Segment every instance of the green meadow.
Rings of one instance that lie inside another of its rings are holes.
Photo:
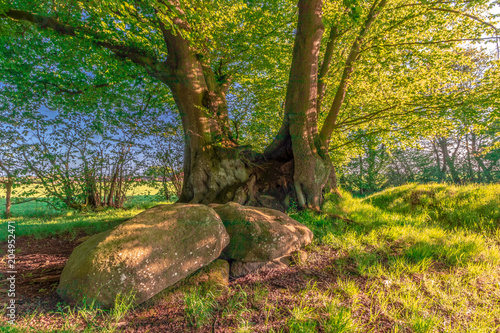
[[[500,185],[486,185],[455,186],[439,184],[422,185],[410,184],[404,186],[388,189],[363,199],[352,197],[348,192],[342,192],[342,199],[329,197],[324,206],[324,213],[320,214],[310,211],[289,211],[290,215],[312,229],[316,239],[307,247],[308,259],[297,264],[298,271],[308,281],[299,289],[276,289],[266,280],[241,285],[233,284],[227,291],[194,289],[182,292],[183,320],[195,331],[209,331],[215,320],[239,332],[493,332],[500,330]],[[40,204],[32,203],[13,211],[20,235],[34,235],[38,237],[81,230],[92,233],[108,228],[136,214],[155,203],[146,196],[136,196],[127,203],[128,209],[81,213],[64,212],[59,214]],[[112,323],[116,311],[124,311],[119,320],[143,315],[144,309],[122,308],[110,311],[65,308],[53,314],[54,328],[43,326],[46,332],[57,331],[54,327],[66,327],[68,332],[76,331],[95,332],[116,330]],[[38,326],[32,324],[47,314],[35,313],[20,319],[14,331],[36,331]],[[82,316],[95,318],[96,322],[107,322],[106,330],[101,326],[81,326]],[[264,324],[255,325],[255,318],[265,317]]]
[[[148,185],[139,185],[131,188],[128,193],[128,197],[123,209],[108,209],[96,212],[92,211],[78,212],[71,210],[58,210],[44,202],[34,201],[18,204],[14,204],[11,209],[12,217],[7,220],[4,215],[5,209],[5,194],[0,191],[0,241],[5,241],[7,238],[7,221],[16,221],[16,236],[34,236],[38,238],[64,233],[66,232],[75,234],[81,230],[91,234],[106,230],[121,222],[134,216],[153,205],[161,203],[154,197],[158,190]]]

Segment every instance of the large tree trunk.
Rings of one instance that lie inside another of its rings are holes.
[[[180,34],[174,34],[163,25],[162,32],[169,51],[168,65],[169,73],[161,78],[171,89],[181,116],[185,137],[184,168],[184,180],[182,193],[179,201],[198,203],[225,202],[233,200],[248,204],[265,204],[258,198],[267,193],[284,200],[287,195],[293,194],[301,207],[319,208],[322,196],[322,190],[330,172],[330,163],[326,150],[319,140],[316,109],[318,66],[318,58],[323,28],[321,17],[322,0],[300,0],[298,24],[285,104],[285,111],[283,124],[276,138],[264,154],[257,154],[237,145],[233,138],[230,130],[226,100],[226,93],[229,86],[229,78],[216,76],[208,64],[203,63],[193,52],[188,41],[184,40]],[[183,22],[177,20],[176,24],[182,26]]]
[[[324,29],[321,18],[322,0],[309,1],[299,0],[299,11],[298,25],[294,45],[292,61],[285,103],[285,112],[283,124],[275,140],[265,152],[265,156],[270,158],[293,159],[293,180],[296,197],[300,207],[319,209],[322,197],[322,191],[330,174],[331,164],[326,147],[319,139],[316,108],[317,98],[318,60],[319,50]]]
[[[241,151],[236,145],[230,133],[226,101],[226,94],[230,81],[226,78],[216,77],[208,64],[203,64],[193,52],[188,42],[179,33],[175,34],[162,25],[162,31],[169,53],[167,64],[168,68],[168,73],[160,78],[170,87],[181,117],[185,138],[184,163],[183,167],[184,173],[183,187],[179,202],[201,203],[222,202],[232,200],[236,188],[244,184],[249,178],[249,168]],[[184,25],[180,20],[175,24]]]

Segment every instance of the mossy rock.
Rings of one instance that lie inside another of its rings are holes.
[[[291,261],[291,256],[283,256],[285,257],[278,258],[271,261],[263,262],[251,262],[233,261],[230,266],[230,277],[235,278],[241,277],[260,270],[277,269],[285,269],[290,265]]]
[[[99,305],[108,308],[113,306],[117,295],[135,294],[135,304],[140,304],[218,258],[229,239],[221,220],[212,208],[204,205],[182,204],[159,205],[145,211],[111,230],[106,231],[93,236],[77,247],[71,255],[63,271],[57,293],[69,303],[78,303],[86,300],[95,299]]]
[[[162,299],[167,299],[172,295],[181,292],[185,292],[193,288],[200,288],[205,291],[212,290],[216,290],[223,291],[228,289],[229,281],[229,276],[230,266],[228,262],[217,258],[215,261],[197,271],[188,277],[167,288],[158,294],[154,296],[151,300],[153,303]]]
[[[268,208],[243,206],[233,202],[223,205],[215,206],[214,209],[221,218],[230,237],[230,243],[223,251],[225,255],[231,259],[243,262],[267,262],[290,254],[311,243],[314,234],[305,226],[282,212]]]
[[[185,285],[191,286],[214,285],[229,286],[229,263],[224,260],[218,259],[213,262],[207,266],[199,270],[192,275],[186,279],[180,282]]]

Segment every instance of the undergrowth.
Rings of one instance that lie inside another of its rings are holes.
[[[21,325],[13,325],[4,322],[0,322],[0,332],[11,333],[24,333],[33,332],[56,333],[62,333],[83,332],[90,333],[94,332],[109,333],[113,333],[121,331],[123,327],[123,320],[127,313],[129,313],[133,307],[134,298],[133,294],[124,295],[118,294],[112,309],[108,310],[101,309],[92,301],[84,303],[77,307],[73,307],[68,305],[57,304],[57,309],[50,314],[59,318],[52,326],[47,327],[41,323],[46,314],[36,311],[24,316],[21,320]]]

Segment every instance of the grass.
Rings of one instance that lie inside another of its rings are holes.
[[[185,307],[185,311],[187,319],[190,325],[199,328],[207,324],[211,321],[216,305],[215,297],[212,291],[204,291],[202,292],[200,288],[195,288],[185,293],[184,297]]]
[[[151,207],[156,204],[164,202],[157,202],[154,195],[147,195],[147,193],[155,193],[155,189],[144,185],[132,188],[123,209],[108,209],[96,212],[89,211],[85,212],[78,212],[70,210],[57,210],[45,203],[33,201],[12,206],[12,217],[8,219],[4,219],[5,205],[5,199],[0,199],[0,241],[5,241],[7,238],[7,221],[16,221],[16,236],[33,236],[40,238],[51,236],[64,233],[70,233],[75,234],[82,230],[88,234],[92,234],[107,230]]]
[[[343,298],[343,304],[353,304],[361,298],[369,301],[369,306],[365,305],[354,311],[355,317],[368,319],[355,321],[358,332],[376,328],[381,318],[389,322],[392,331],[429,332],[493,332],[500,329],[500,248],[499,227],[500,185],[476,186],[420,185],[411,184],[381,192],[361,200],[352,198],[348,193],[344,193],[344,199],[336,205],[330,201],[324,207],[331,214],[343,215],[349,219],[332,221],[321,215],[306,212],[296,213],[294,217],[311,228],[317,237],[311,248],[315,251],[334,250],[338,258],[331,264],[331,269],[340,274],[337,284]]]
[[[12,325],[0,322],[0,332],[11,333],[23,333],[34,332],[55,333],[90,332],[112,333],[121,331],[120,327],[125,316],[131,310],[134,299],[134,295],[119,295],[115,301],[114,307],[110,310],[104,310],[95,306],[94,302],[78,307],[65,306],[59,303],[56,310],[51,315],[61,318],[55,327],[40,327],[40,322],[45,314],[35,311],[23,318],[24,325]]]
[[[197,331],[209,331],[222,325],[232,332],[430,332],[496,332],[500,330],[500,233],[499,229],[500,185],[475,186],[419,185],[410,184],[372,195],[363,199],[355,198],[344,192],[342,200],[329,198],[324,207],[326,214],[319,214],[311,211],[289,212],[292,217],[307,225],[315,235],[313,243],[306,248],[310,258],[297,265],[296,278],[302,279],[305,283],[278,289],[271,280],[264,279],[232,284],[228,291],[193,289],[185,292],[179,303],[167,303],[182,307],[186,325]],[[111,216],[118,212],[102,212],[95,215],[95,225],[102,216]],[[70,316],[82,318],[81,310]],[[33,227],[26,218],[26,231]],[[135,208],[130,210],[131,215],[141,210]],[[62,222],[71,217],[61,217]],[[74,219],[85,219],[84,215]]]

